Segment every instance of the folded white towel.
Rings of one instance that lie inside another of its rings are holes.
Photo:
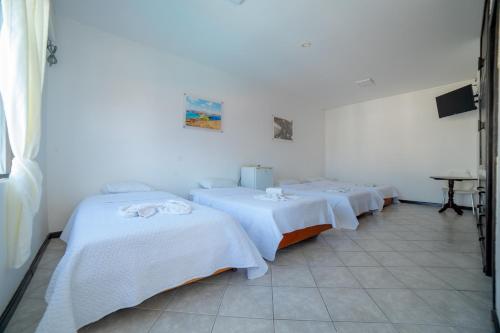
[[[135,205],[127,205],[129,206],[124,206],[119,208],[119,213],[121,216],[129,218],[136,217],[138,216],[138,210],[135,206],[134,208]]]
[[[163,213],[169,214],[178,215],[190,214],[192,211],[192,207],[187,203],[183,201],[175,200],[169,200],[164,203],[164,205],[160,208],[160,212]]]
[[[142,206],[144,207],[139,207],[137,210],[137,214],[139,217],[148,218],[156,214],[157,214],[158,210],[155,206]]]
[[[145,203],[143,204],[134,204],[126,206],[120,207],[119,212],[120,215],[128,218],[137,217],[143,217],[147,218],[152,216],[156,214],[157,212],[157,204],[149,203]]]
[[[124,217],[130,218],[137,217],[149,218],[159,213],[177,215],[190,214],[192,210],[191,206],[187,203],[183,201],[175,200],[168,200],[164,202],[155,202],[136,204],[125,206],[119,208],[119,214]]]
[[[266,194],[273,195],[283,195],[283,189],[278,187],[269,187],[271,188],[266,188]]]

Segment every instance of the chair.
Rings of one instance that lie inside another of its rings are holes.
[[[454,191],[455,195],[470,195],[473,215],[476,213],[475,208],[475,204],[476,186],[475,181],[456,181],[454,184]],[[445,174],[448,176],[455,176],[459,177],[462,176],[469,177],[473,177],[470,170],[462,170],[452,169]],[[442,187],[443,193],[443,206],[445,205],[449,188],[448,189],[448,184],[446,181],[446,185]]]

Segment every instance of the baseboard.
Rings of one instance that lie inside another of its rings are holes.
[[[419,205],[423,205],[435,207],[442,207],[442,204],[438,203],[427,202],[408,200],[404,200],[400,199],[398,200],[402,203],[414,204]],[[458,206],[463,210],[472,210],[472,208],[467,206]]]
[[[0,332],[4,331],[15,312],[27,288],[46,249],[50,240],[50,239],[57,238],[61,235],[61,232],[56,232],[52,233],[49,233],[35,256],[28,270],[24,276],[21,282],[7,306],[0,317]]]

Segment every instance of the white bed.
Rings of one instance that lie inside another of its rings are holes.
[[[259,200],[255,196],[262,195],[263,191],[240,187],[231,188],[197,189],[190,191],[191,199],[197,203],[219,209],[228,213],[238,221],[243,227],[257,247],[264,258],[270,261],[274,260],[276,252],[285,234],[320,225],[329,225],[336,227],[335,218],[330,207],[325,199],[303,196],[287,201],[271,201]]]
[[[343,187],[347,187],[367,190],[372,191],[376,191],[384,199],[392,199],[397,202],[399,196],[399,192],[394,186],[390,185],[361,184],[341,181],[328,180],[326,182],[334,186]]]
[[[267,270],[267,265],[240,225],[226,213],[192,203],[165,192],[137,192],[96,196],[86,199],[76,208],[61,237],[67,244],[67,248],[51,279],[46,295],[47,309],[37,329],[39,333],[62,333],[75,332],[79,328],[119,309],[134,306],[162,291],[179,286],[193,279],[209,276],[223,268],[247,268],[248,278],[255,278],[263,275]],[[126,218],[118,214],[119,208],[129,204],[164,201],[170,199],[181,200],[190,204],[193,209],[190,214],[182,215],[157,214],[149,218]]]
[[[378,211],[382,211],[385,202],[378,192],[354,187],[350,188],[343,186],[339,186],[329,181],[315,181],[306,183],[286,185],[282,186],[285,192],[298,195],[318,197],[326,199],[331,206],[335,215],[336,221],[339,228],[354,230],[358,227],[359,223],[357,217],[364,213]]]
[[[391,185],[374,185],[373,187],[381,194],[384,199],[393,199],[394,204],[395,203],[399,202],[398,197],[399,199],[399,192],[396,187],[395,187]]]

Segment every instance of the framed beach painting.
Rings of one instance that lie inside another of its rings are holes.
[[[274,116],[273,117],[274,139],[277,139],[289,141],[293,141],[293,121],[278,117]]]
[[[185,94],[185,112],[184,127],[200,128],[222,132],[222,114],[223,102],[213,101],[206,99]]]

